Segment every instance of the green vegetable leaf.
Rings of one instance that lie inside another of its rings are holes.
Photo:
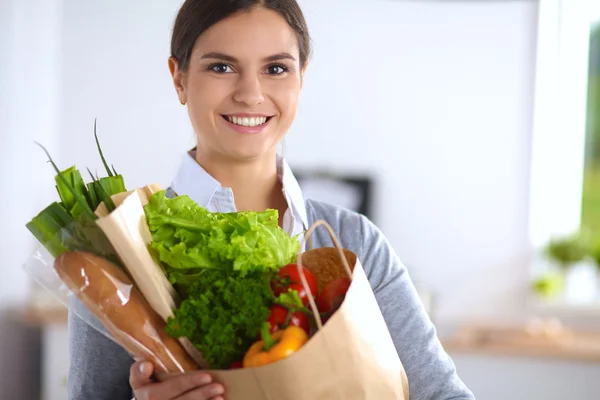
[[[111,243],[96,223],[97,217],[94,212],[99,201],[108,199],[107,207],[114,206],[109,196],[126,191],[121,175],[111,176],[104,178],[94,178],[90,171],[93,182],[86,185],[76,167],[72,166],[61,172],[43,145],[36,143],[45,152],[56,174],[55,178],[56,188],[61,199],[61,203],[55,202],[43,210],[26,225],[29,230],[48,251],[55,257],[67,251],[79,250],[92,252],[120,265],[119,259]],[[99,152],[99,144],[96,136]]]
[[[66,196],[67,201],[64,205],[67,211],[71,211],[73,202],[71,195],[77,203],[79,203],[79,209],[90,217],[95,219],[96,217],[92,210],[90,208],[86,198],[83,194],[80,187],[74,188],[72,184],[67,179],[69,169],[61,172],[52,159],[46,148],[37,142],[35,143],[46,153],[49,162],[50,162],[56,173],[56,179],[57,185],[60,184],[57,188],[62,200],[62,195]],[[78,184],[77,179],[75,179],[71,182]],[[81,178],[80,174],[77,171],[77,175]],[[85,190],[85,185],[82,189]],[[61,190],[63,193],[61,196]]]
[[[53,202],[30,221],[26,226],[27,228],[34,236],[50,253],[53,257],[57,257],[63,253],[71,250],[71,241],[68,239],[72,236],[73,218],[65,209],[61,203]]]
[[[112,171],[110,170],[102,152],[98,137],[96,130],[97,125],[97,121],[95,118],[94,123],[94,134],[98,151],[103,164],[106,170],[109,177],[115,176],[118,175],[114,169],[114,165]]]
[[[205,270],[201,279],[195,281],[186,288],[186,298],[175,311],[175,316],[168,321],[166,330],[169,335],[176,338],[186,337],[195,345],[212,368],[225,368],[236,360],[241,359],[251,344],[257,340],[263,322],[268,318],[273,297],[269,284],[271,275],[267,273],[249,274],[243,278],[218,270]]]
[[[55,179],[56,183],[56,188],[64,206],[73,215],[73,210],[78,203],[76,198],[79,196],[87,196],[85,184],[79,171],[73,165],[65,170],[56,175]],[[81,212],[85,212],[83,209],[84,204],[81,204],[75,213],[74,217]]]
[[[187,196],[167,198],[164,190],[151,195],[145,211],[152,238],[150,246],[158,255],[159,259],[166,264],[168,273],[177,270],[180,277],[186,269],[193,269],[195,274],[200,269],[218,269],[238,272],[242,277],[251,272],[274,271],[282,266],[294,261],[300,246],[298,238],[292,238],[278,226],[278,213],[275,209],[261,212],[212,213],[197,204]]]
[[[304,306],[297,291],[295,290],[289,290],[289,291],[282,293],[277,297],[276,302],[281,305],[286,305],[292,307],[303,308]]]
[[[277,343],[273,338],[269,331],[270,331],[270,326],[268,322],[264,322],[262,325],[261,330],[261,337],[264,344],[264,351],[268,351]]]

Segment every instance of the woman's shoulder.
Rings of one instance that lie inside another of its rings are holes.
[[[305,201],[309,225],[310,225],[319,220],[325,220],[333,228],[342,227],[350,227],[359,228],[361,224],[363,224],[365,216],[353,210],[326,202],[313,199],[306,199]]]
[[[358,254],[371,242],[380,238],[382,234],[372,221],[364,215],[356,211],[344,207],[313,199],[305,199],[309,226],[320,220],[324,220],[329,225],[330,225],[342,243],[344,247]],[[319,228],[314,232],[320,246],[329,246],[333,245],[325,228]]]

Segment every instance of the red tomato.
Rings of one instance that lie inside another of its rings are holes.
[[[308,295],[302,284],[302,281],[297,268],[297,264],[288,264],[279,270],[275,279],[271,286],[275,296],[279,296],[280,294],[288,291],[289,290],[296,290],[304,306],[308,304]],[[303,266],[302,269],[303,272],[312,296],[315,297],[318,295],[318,285],[317,280],[311,272]]]
[[[324,287],[317,299],[317,305],[320,313],[326,313],[334,311],[340,306],[351,283],[350,279],[346,277],[334,280]]]
[[[273,333],[279,330],[287,327],[285,324],[288,317],[289,311],[283,306],[276,305],[271,308],[271,313],[267,321],[270,326],[269,332]],[[292,313],[288,327],[290,325],[298,326],[304,330],[309,334],[310,327],[308,318],[306,314],[300,311]]]
[[[242,361],[234,361],[229,368],[230,369],[236,369],[243,368],[243,364]]]

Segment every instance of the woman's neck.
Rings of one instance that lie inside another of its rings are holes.
[[[275,154],[271,157],[266,156],[256,160],[234,163],[229,160],[218,159],[209,157],[196,151],[195,156],[196,161],[214,178],[224,187],[231,188],[234,194],[236,209],[240,211],[263,211],[269,208],[273,208],[279,210],[280,224],[284,213],[288,206],[282,192],[282,185],[278,176]]]

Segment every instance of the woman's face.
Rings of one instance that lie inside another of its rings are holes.
[[[178,70],[176,60],[171,59],[170,64],[176,88],[181,101],[187,103],[190,118],[198,139],[198,151],[212,157],[245,161],[275,154],[277,145],[289,129],[294,119],[302,83],[303,69],[299,63],[299,50],[295,32],[280,15],[273,11],[258,8],[248,12],[242,12],[211,27],[198,38],[193,49],[188,70],[184,74]]]

